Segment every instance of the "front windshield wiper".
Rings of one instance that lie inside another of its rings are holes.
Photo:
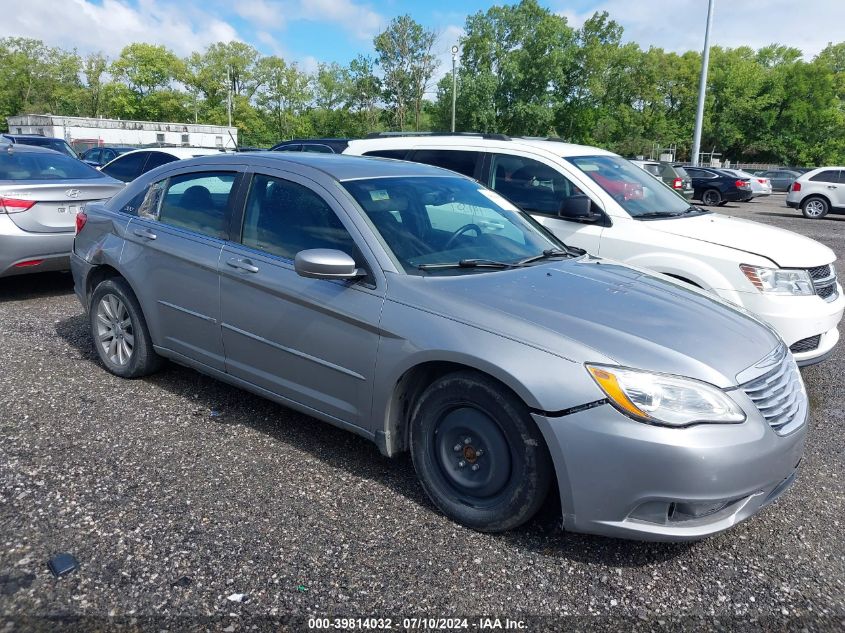
[[[673,211],[658,211],[642,213],[635,216],[637,218],[653,218],[674,217],[678,217],[694,213],[708,213],[708,211],[694,206],[689,206],[687,209],[675,212]]]
[[[554,248],[556,249],[546,249],[540,254],[528,257],[518,261],[515,265],[520,266],[526,265],[538,261],[560,257],[573,257],[580,256],[586,252],[581,249],[577,249],[578,252],[572,252],[576,249],[563,250]]]
[[[519,264],[483,259],[463,259],[456,262],[421,264],[416,267],[420,270],[431,270],[461,268],[483,268],[504,269],[516,267]]]

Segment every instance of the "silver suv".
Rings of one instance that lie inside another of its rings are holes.
[[[564,526],[570,530],[655,540],[694,540],[726,529],[768,505],[792,483],[803,451],[808,404],[798,367],[775,332],[705,292],[567,247],[501,196],[470,179],[439,168],[396,161],[310,153],[258,153],[204,157],[163,166],[140,177],[108,203],[89,207],[81,217],[72,262],[76,292],[88,313],[93,344],[107,370],[132,379],[150,374],[165,357],[374,440],[386,456],[409,451],[423,486],[437,508],[460,523],[484,531],[503,531],[529,520],[552,490],[559,490]]]

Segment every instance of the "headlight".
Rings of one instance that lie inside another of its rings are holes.
[[[587,364],[587,369],[614,406],[627,415],[639,421],[665,426],[680,427],[701,423],[741,423],[747,417],[735,402],[717,387],[692,379],[618,367]]]
[[[749,280],[760,292],[783,295],[795,295],[802,296],[815,294],[813,283],[808,271],[796,269],[777,269],[753,266],[744,264],[739,267]]]

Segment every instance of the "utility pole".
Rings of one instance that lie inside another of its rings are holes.
[[[227,104],[228,126],[231,127],[232,125],[232,101],[231,78],[231,72],[230,67],[231,66],[227,65]]]
[[[699,156],[702,130],[709,62],[710,44],[710,34],[713,18],[715,0],[709,0],[704,46],[702,58],[702,66],[700,80],[694,135],[692,154],[692,162],[693,166],[699,166]]]
[[[459,49],[457,45],[453,45],[451,49],[452,55],[452,77],[453,81],[452,98],[451,127],[451,132],[455,133],[456,103],[456,68],[457,56]]]

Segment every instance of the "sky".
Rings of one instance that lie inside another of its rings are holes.
[[[495,1],[459,0],[31,0],[0,0],[0,36],[22,36],[40,39],[52,46],[77,49],[81,54],[99,50],[114,58],[127,43],[141,41],[165,45],[180,55],[186,55],[216,41],[238,40],[251,44],[265,54],[276,54],[299,64],[303,70],[313,71],[319,62],[347,63],[359,53],[373,53],[372,39],[395,16],[406,13],[439,34],[436,52],[441,61],[435,80],[451,69],[450,47],[458,41],[467,15],[488,9]],[[727,47],[746,45],[758,48],[774,42],[800,48],[809,59],[829,42],[845,41],[845,0],[716,0],[712,43]],[[624,39],[639,43],[644,49],[654,45],[673,52],[702,49],[708,0],[541,0],[543,5],[566,18],[575,28],[596,11],[605,10],[624,27]]]

